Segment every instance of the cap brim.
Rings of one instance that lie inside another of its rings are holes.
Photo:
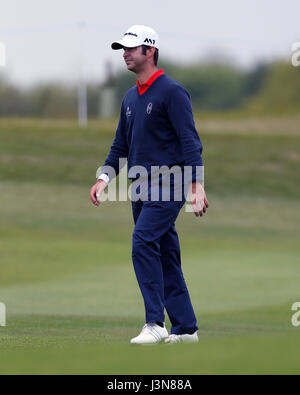
[[[131,48],[138,47],[136,46],[142,45],[136,39],[129,36],[130,37],[126,36],[124,38],[111,44],[111,48],[115,50],[123,49],[124,47]]]
[[[114,42],[111,44],[111,48],[114,50],[117,50],[122,49],[125,47],[119,42]]]

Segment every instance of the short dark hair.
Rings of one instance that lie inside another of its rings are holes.
[[[159,55],[159,51],[156,47],[155,49],[155,52],[153,58],[155,67],[156,65],[157,67]],[[143,45],[142,46],[142,51],[143,55],[146,55],[146,51],[149,49],[151,49],[151,46]]]

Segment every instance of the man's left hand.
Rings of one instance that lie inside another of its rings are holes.
[[[208,207],[208,202],[206,196],[205,190],[200,182],[193,182],[190,187],[189,196],[189,198],[191,203],[196,217],[202,217]]]

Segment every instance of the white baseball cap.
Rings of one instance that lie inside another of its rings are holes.
[[[126,31],[122,39],[111,44],[112,49],[116,50],[121,49],[125,47],[131,48],[143,45],[153,46],[159,49],[159,39],[158,35],[152,28],[142,25],[133,25]]]

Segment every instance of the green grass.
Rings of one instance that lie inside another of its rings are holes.
[[[299,237],[300,223],[298,170],[300,133],[278,133],[273,137],[269,120],[251,135],[232,121],[232,133],[220,133],[222,120],[200,132],[205,146],[206,186],[210,207],[205,217],[198,219],[183,209],[176,223],[181,242],[183,267],[199,323],[200,342],[197,346],[184,345],[137,348],[128,346],[129,339],[137,334],[144,322],[144,309],[131,262],[131,235],[133,228],[129,202],[122,203],[106,202],[96,209],[89,201],[89,189],[94,180],[95,169],[104,159],[113,136],[111,123],[95,122],[86,130],[78,130],[72,121],[0,120],[0,300],[7,306],[7,327],[0,329],[0,374],[54,373],[133,374],[173,374],[282,373],[299,374],[300,329],[291,325],[291,303],[300,301],[299,282]]]

